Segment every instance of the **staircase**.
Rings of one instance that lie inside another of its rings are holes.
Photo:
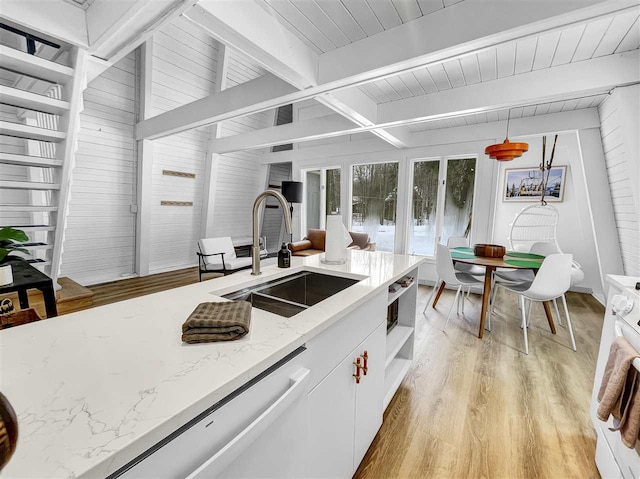
[[[0,121],[0,226],[11,226],[24,230],[30,238],[23,246],[31,252],[27,259],[56,281],[59,273],[69,195],[69,189],[79,126],[79,114],[82,109],[82,93],[85,87],[85,74],[86,52],[75,47],[61,48],[52,54],[50,48],[41,55],[32,55],[14,46],[0,45],[0,107],[2,114]]]

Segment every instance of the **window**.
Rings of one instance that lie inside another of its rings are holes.
[[[433,256],[435,249],[435,240],[437,232],[437,203],[440,162],[436,159],[431,161],[415,161],[413,169],[413,177],[412,216],[410,226],[410,253]]]
[[[414,162],[411,207],[412,211],[409,236],[409,253],[434,256],[436,241],[446,244],[449,238],[454,236],[469,237],[471,231],[476,165],[476,158],[444,159],[420,160]],[[438,187],[444,183],[444,190]]]
[[[334,169],[326,169],[326,211],[328,215],[333,214],[340,214],[340,203],[341,171],[339,167]]]
[[[476,162],[475,158],[468,159],[447,159],[446,189],[442,235],[441,243],[446,244],[450,237],[469,237],[471,229]]]
[[[368,232],[372,242],[376,243],[376,250],[393,252],[395,240],[396,212],[398,176],[398,163],[380,163],[378,164],[354,165],[352,171],[352,216],[351,227],[354,232]]]

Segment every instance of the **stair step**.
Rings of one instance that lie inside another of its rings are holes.
[[[50,183],[36,182],[22,181],[0,180],[0,188],[11,189],[38,190],[60,190],[60,184]]]
[[[54,130],[50,130],[42,128],[21,124],[3,121],[0,121],[0,135],[4,135],[42,141],[59,142],[64,141],[66,137],[66,133]]]
[[[63,161],[53,158],[48,158],[36,156],[23,155],[0,152],[0,164],[7,164],[24,166],[43,167],[59,167],[63,165]]]
[[[58,210],[58,206],[54,206],[42,205],[43,206],[35,205],[13,205],[15,204],[7,205],[0,205],[0,210],[6,212],[54,212]]]
[[[53,115],[62,115],[69,110],[69,102],[47,97],[49,96],[40,95],[8,86],[0,85],[0,101],[5,104],[27,109],[32,110],[39,111]]]
[[[72,79],[74,72],[72,68],[11,48],[4,46],[0,46],[0,63],[3,68],[11,70],[17,73],[25,74],[36,78],[54,83],[64,84]]]
[[[4,225],[16,229],[18,229],[26,232],[45,231],[54,231],[56,226],[50,225]],[[0,226],[1,228],[5,226]]]
[[[20,243],[16,244],[16,246],[27,249],[27,250],[34,251],[48,250],[53,248],[53,245],[40,242],[28,242],[26,243]]]

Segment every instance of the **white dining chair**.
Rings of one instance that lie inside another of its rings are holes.
[[[455,270],[473,275],[474,276],[484,276],[485,272],[485,268],[480,266],[459,262],[454,264]],[[447,241],[447,246],[449,249],[461,247],[469,247],[469,242],[467,237],[449,237]],[[427,306],[425,309],[425,313],[436,292],[441,281],[441,279],[438,275],[434,286],[427,302]],[[469,298],[471,287],[470,285],[467,290],[467,298]]]
[[[532,270],[527,269],[505,270],[497,269],[494,274],[494,281],[515,283],[525,281],[533,281],[535,276]],[[546,257],[552,254],[562,253],[554,242],[535,242],[532,246],[529,252],[533,254],[538,254]],[[580,267],[579,263],[573,260],[571,270],[571,280],[570,287],[584,280],[584,273]],[[563,326],[562,315],[561,317],[556,298],[553,303],[559,325]],[[493,299],[492,297],[489,304],[493,304]],[[528,306],[530,311],[531,305]]]
[[[445,329],[449,323],[454,304],[457,304],[457,311],[460,312],[460,304],[459,297],[462,301],[462,314],[464,314],[464,296],[461,292],[462,288],[466,286],[471,286],[480,285],[483,283],[468,273],[462,272],[456,272],[449,248],[443,244],[438,244],[436,252],[436,268],[439,279],[450,286],[457,287],[456,295],[448,313]],[[427,304],[422,314],[425,313],[430,303]]]
[[[546,302],[561,298],[563,303],[565,316],[573,350],[576,351],[575,341],[565,295],[571,284],[572,254],[551,254],[545,258],[533,281],[517,283],[505,283],[497,282],[496,286],[517,294],[519,297],[525,346],[525,353],[528,354],[528,324],[525,300],[532,302]],[[493,306],[489,313],[491,317]]]

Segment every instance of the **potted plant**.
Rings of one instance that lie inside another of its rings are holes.
[[[6,285],[13,282],[13,278],[11,266],[10,264],[5,264],[11,257],[12,253],[19,252],[29,254],[29,251],[21,247],[20,243],[28,241],[28,237],[24,231],[8,227],[4,227],[0,229],[0,286]]]

